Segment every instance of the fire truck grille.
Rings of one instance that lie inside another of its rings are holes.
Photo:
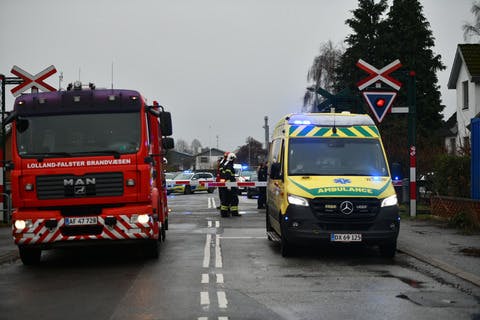
[[[42,200],[51,199],[79,198],[92,197],[119,196],[123,195],[124,190],[123,173],[119,172],[111,172],[107,173],[100,173],[88,174],[83,176],[63,175],[37,176],[36,181],[36,191],[38,199]]]

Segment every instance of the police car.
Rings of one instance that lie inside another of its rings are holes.
[[[172,191],[178,193],[190,194],[194,192],[201,191],[206,191],[211,194],[216,189],[213,187],[207,188],[201,183],[206,181],[213,182],[215,181],[213,174],[208,172],[196,172],[186,171],[176,176],[172,182],[173,186]]]

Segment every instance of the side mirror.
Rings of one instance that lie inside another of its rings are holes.
[[[273,163],[270,167],[270,178],[273,179],[280,179],[282,178],[281,173],[281,163]]]
[[[160,126],[161,134],[164,136],[168,136],[172,135],[173,132],[172,127],[171,113],[169,112],[162,111],[159,115]]]
[[[163,149],[167,150],[169,149],[173,149],[174,147],[174,139],[169,137],[166,137],[162,139],[162,143]]]

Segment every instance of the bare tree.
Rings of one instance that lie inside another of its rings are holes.
[[[186,153],[191,153],[191,151],[189,147],[187,142],[185,140],[181,139],[177,139],[175,142],[175,150],[179,152]]]
[[[312,88],[315,92],[319,87],[333,93],[335,81],[335,69],[341,57],[343,50],[337,46],[335,46],[330,39],[328,42],[324,43],[320,46],[320,54],[315,57],[312,65],[307,74],[307,81],[313,83]],[[304,102],[303,111],[310,111],[321,101],[317,93],[307,90],[304,96]]]
[[[472,6],[471,11],[474,15],[474,21],[472,24],[468,23],[465,23],[462,28],[463,28],[464,32],[464,37],[465,41],[467,41],[473,37],[477,37],[477,41],[480,41],[480,3],[474,3]]]
[[[201,142],[197,139],[194,139],[191,144],[191,149],[193,154],[196,154],[201,152],[202,146]]]

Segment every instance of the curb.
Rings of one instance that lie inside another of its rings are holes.
[[[462,270],[440,261],[434,258],[423,255],[419,253],[406,248],[404,245],[399,244],[398,251],[417,259],[437,268],[471,283],[480,288],[480,277],[478,276]]]

